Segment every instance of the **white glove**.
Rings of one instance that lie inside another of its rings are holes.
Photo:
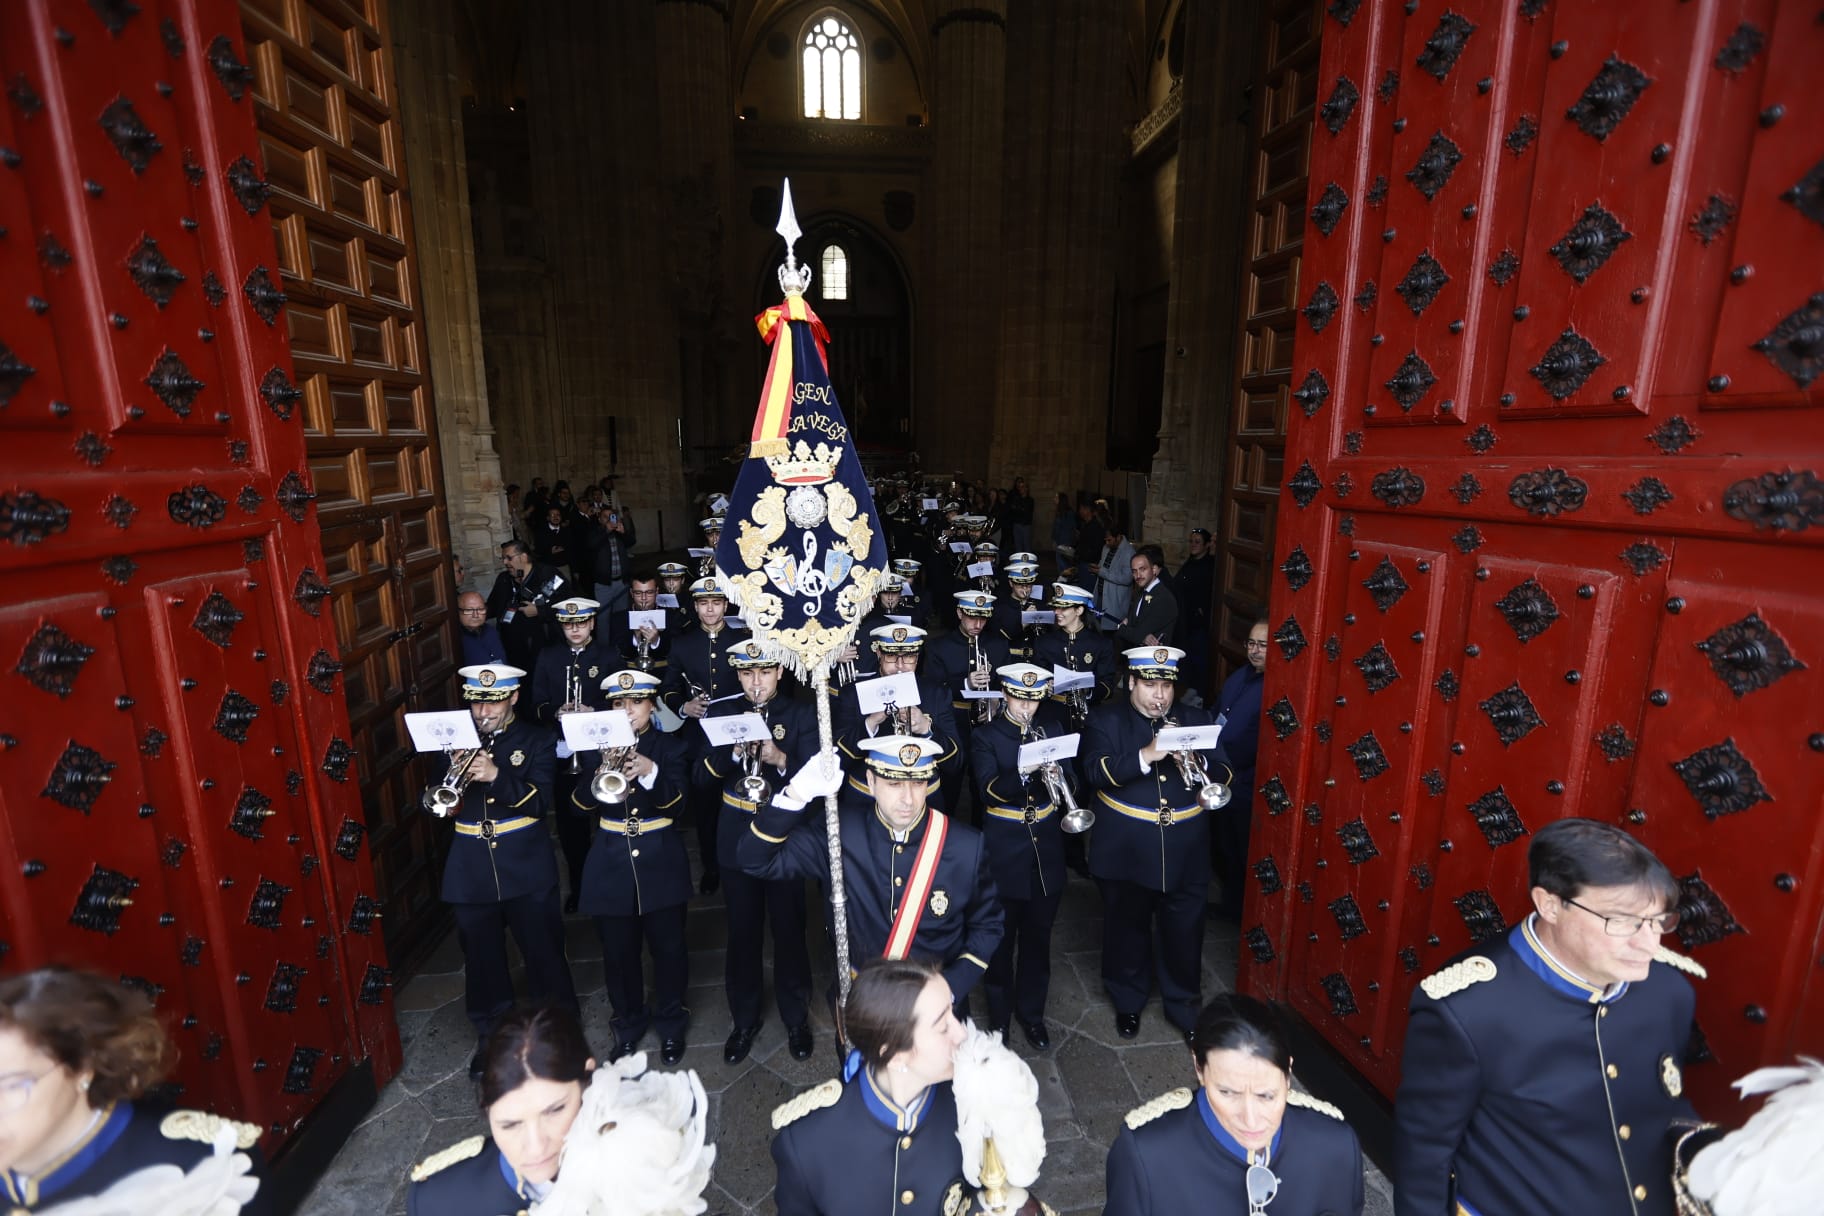
[[[841,788],[843,772],[833,750],[820,752],[813,756],[795,773],[782,792],[784,796],[801,804],[836,793]]]
[[[568,759],[573,753],[572,749],[568,743],[561,738],[556,743],[555,752],[557,759]]]

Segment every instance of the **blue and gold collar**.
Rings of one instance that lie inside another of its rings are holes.
[[[887,1129],[903,1133],[914,1132],[929,1105],[934,1086],[928,1087],[904,1108],[895,1103],[876,1082],[871,1071],[864,1068],[858,1073],[864,1105],[874,1119]]]
[[[1535,928],[1536,911],[1509,933],[1509,943],[1520,961],[1550,988],[1562,995],[1591,1004],[1603,1004],[1618,1000],[1630,986],[1625,982],[1610,991],[1589,982],[1568,969],[1555,959],[1538,938]]]
[[[0,1171],[0,1183],[11,1202],[31,1208],[52,1197],[77,1180],[118,1141],[132,1119],[133,1109],[130,1104],[120,1104],[111,1107],[93,1122],[78,1140],[35,1177],[9,1171]]]
[[[1210,1103],[1206,1092],[1199,1086],[1195,1096],[1196,1108],[1206,1128],[1219,1146],[1225,1153],[1244,1165],[1250,1164],[1249,1151],[1220,1124]],[[1276,1130],[1268,1148],[1268,1159],[1277,1158],[1284,1129],[1282,1125]]]

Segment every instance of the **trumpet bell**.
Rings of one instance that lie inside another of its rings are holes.
[[[1198,803],[1206,811],[1218,810],[1228,805],[1232,798],[1232,793],[1228,786],[1220,782],[1211,781],[1202,786],[1198,793]]]
[[[629,790],[629,784],[625,775],[617,770],[604,767],[599,769],[591,781],[591,792],[596,801],[605,804],[619,804],[625,801]]]
[[[1067,834],[1077,835],[1089,830],[1095,822],[1094,812],[1087,808],[1079,806],[1069,809],[1060,821],[1060,830]]]
[[[463,797],[463,791],[446,784],[438,784],[427,788],[421,800],[425,810],[441,817],[446,817],[455,812]]]
[[[742,778],[740,783],[741,795],[744,800],[757,804],[767,799],[770,791],[768,784],[763,777],[756,775],[750,775]]]

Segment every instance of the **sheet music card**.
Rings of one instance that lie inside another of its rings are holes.
[[[1081,737],[1077,732],[1066,735],[1024,743],[1019,747],[1017,766],[1024,770],[1040,764],[1072,758],[1078,754]]]
[[[422,752],[479,748],[480,741],[468,709],[442,711],[414,712],[405,714],[405,721],[416,750]]]
[[[662,633],[666,628],[668,614],[662,609],[632,610],[627,613],[630,633],[649,625]]]
[[[720,716],[707,716],[700,721],[706,737],[712,745],[723,746],[754,741],[763,741],[772,739],[771,731],[758,713],[750,712],[739,714]]]
[[[559,719],[564,739],[573,751],[603,750],[635,746],[637,740],[626,712],[621,709],[562,715]]]
[[[1158,746],[1169,751],[1193,750],[1198,751],[1213,748],[1217,745],[1222,729],[1219,725],[1212,724],[1203,726],[1184,726],[1167,728],[1160,731],[1156,741]]]
[[[1094,671],[1077,671],[1054,666],[1052,692],[1061,693],[1080,688],[1093,688],[1095,681]]]
[[[903,672],[895,675],[859,681],[854,685],[860,710],[863,716],[896,708],[915,706],[921,702],[915,673]]]

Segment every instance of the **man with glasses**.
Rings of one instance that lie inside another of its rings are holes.
[[[1421,983],[1414,994],[1395,1109],[1396,1213],[1400,1216],[1500,1216],[1529,1212],[1594,1212],[1670,1216],[1676,1211],[1671,1180],[1674,1123],[1698,1120],[1683,1092],[1682,1070],[1693,1024],[1694,993],[1685,973],[1703,976],[1702,967],[1660,944],[1678,924],[1679,885],[1663,862],[1625,832],[1594,820],[1571,818],[1541,827],[1529,848],[1531,914],[1514,930],[1467,953]]]
[[[459,596],[458,609],[463,666],[506,663],[506,653],[496,625],[488,620],[485,598],[476,592],[465,592]]]

